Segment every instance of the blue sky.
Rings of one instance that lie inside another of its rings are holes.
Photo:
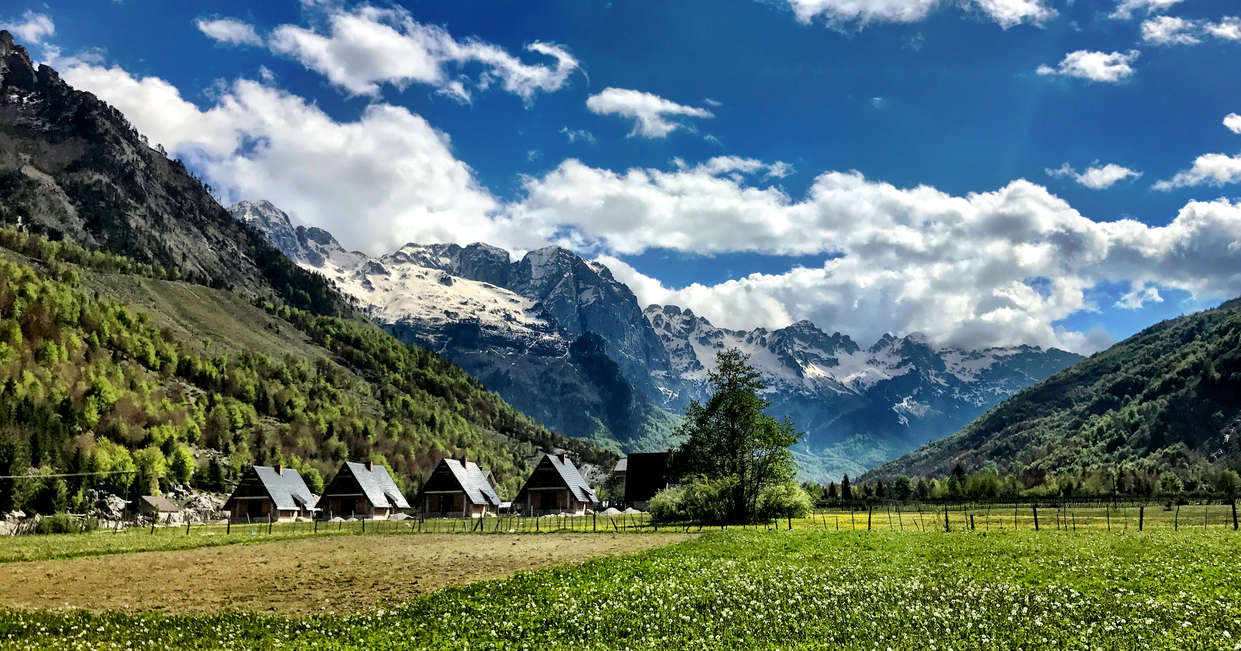
[[[139,128],[207,176],[225,200],[269,198],[303,222],[329,228],[347,245],[380,254],[408,240],[489,241],[518,252],[551,242],[606,261],[645,300],[683,303],[729,327],[780,326],[802,317],[868,342],[882,332],[922,331],[947,344],[1054,344],[1087,352],[1158,320],[1241,294],[1238,260],[1241,242],[1241,120],[1241,69],[1241,6],[1208,0],[874,0],[765,0],[650,2],[410,2],[368,5],[302,0],[255,3],[71,2],[19,3],[0,13],[35,55],[122,109]]]

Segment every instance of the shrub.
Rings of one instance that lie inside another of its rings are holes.
[[[800,486],[792,482],[785,482],[766,486],[760,492],[758,499],[758,510],[760,515],[767,518],[786,518],[803,517],[809,514],[812,510],[813,505],[809,496]]]
[[[35,528],[35,533],[41,534],[78,533],[93,530],[96,524],[94,520],[73,518],[66,514],[60,513],[41,518]]]
[[[684,512],[682,504],[685,487],[681,486],[674,486],[660,491],[650,500],[648,509],[653,519],[658,522],[668,522],[685,520],[689,516]]]

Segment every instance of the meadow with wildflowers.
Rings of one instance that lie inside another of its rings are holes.
[[[1241,555],[1236,554],[1241,539],[1233,532],[965,532],[947,533],[764,531],[709,532],[687,542],[626,557],[601,559],[443,590],[396,607],[350,615],[289,618],[233,613],[206,616],[94,615],[81,612],[0,612],[0,646],[7,648],[235,648],[239,647],[394,648],[706,648],[769,647],[792,648],[1241,648]]]

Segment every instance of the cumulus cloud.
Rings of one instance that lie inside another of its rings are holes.
[[[1140,284],[1132,288],[1132,290],[1121,297],[1113,306],[1123,309],[1132,310],[1139,309],[1148,303],[1162,303],[1164,300],[1155,286],[1142,286]]]
[[[714,115],[705,108],[682,105],[653,94],[630,89],[623,89],[608,87],[601,92],[588,97],[586,105],[591,112],[601,115],[614,115],[634,119],[634,127],[629,135],[650,138],[663,138],[676,129],[685,127],[685,125],[670,118],[677,117],[710,118]]]
[[[381,85],[388,84],[401,90],[413,83],[432,85],[440,93],[464,102],[470,101],[474,89],[482,90],[497,85],[530,103],[536,93],[559,90],[580,65],[565,47],[552,43],[535,41],[526,46],[527,51],[551,60],[548,64],[527,64],[498,46],[473,38],[458,40],[441,27],[418,23],[404,9],[364,6],[352,11],[335,8],[327,10],[326,33],[296,25],[281,25],[273,31],[269,43],[272,52],[295,59],[307,68],[323,75],[334,85],[354,95],[379,96]],[[485,70],[478,78],[470,78],[459,70],[468,63],[479,63]]]
[[[1141,29],[1144,42],[1155,45],[1195,45],[1201,43],[1207,37],[1241,42],[1241,17],[1226,17],[1217,22],[1212,22],[1205,20],[1194,20],[1168,16],[1157,16],[1143,21]]]
[[[1113,163],[1101,165],[1096,164],[1079,173],[1067,163],[1058,168],[1044,170],[1048,175],[1057,178],[1070,178],[1085,187],[1098,190],[1108,188],[1125,179],[1141,177],[1142,173]]]
[[[1203,30],[1208,34],[1218,39],[1241,42],[1241,17],[1227,17],[1216,23],[1206,23]]]
[[[1202,42],[1197,35],[1199,27],[1192,21],[1177,17],[1165,16],[1158,16],[1144,21],[1141,26],[1142,39],[1145,43],[1156,45],[1193,45]]]
[[[1037,74],[1046,76],[1055,75],[1074,77],[1102,83],[1116,83],[1132,76],[1135,72],[1132,65],[1140,55],[1140,51],[1116,52],[1109,53],[1081,50],[1065,54],[1064,59],[1054,68],[1043,64],[1037,70]]]
[[[514,248],[532,248],[545,242],[549,234],[493,215],[499,204],[476,180],[472,170],[453,155],[448,136],[432,128],[423,118],[402,107],[374,102],[354,121],[336,121],[309,101],[258,81],[238,80],[217,91],[211,106],[202,109],[183,98],[175,87],[156,77],[136,77],[119,68],[78,63],[61,69],[62,76],[77,88],[89,90],[120,109],[139,130],[202,173],[230,199],[269,199],[305,222],[331,230],[345,246],[382,254],[410,241],[467,243],[482,240],[498,242]]]
[[[1154,184],[1154,189],[1162,191],[1169,191],[1180,188],[1203,185],[1220,187],[1229,184],[1241,183],[1241,156],[1231,156],[1224,154],[1213,153],[1200,156],[1196,159],[1190,169],[1179,172],[1170,179],[1160,181]]]
[[[1040,186],[1020,179],[994,191],[955,196],[930,187],[899,188],[849,172],[821,173],[805,196],[796,200],[777,188],[754,182],[760,177],[733,178],[725,164],[688,166],[667,170],[637,168],[615,173],[568,160],[542,178],[526,180],[526,198],[509,208],[533,223],[555,223],[582,235],[575,245],[612,256],[607,264],[646,301],[684,304],[724,327],[782,326],[804,317],[867,341],[885,331],[923,331],[937,341],[972,346],[1023,342],[1089,351],[1097,338],[1056,327],[1055,323],[1078,311],[1101,309],[1090,302],[1087,291],[1103,282],[1130,282],[1220,296],[1241,294],[1241,272],[1235,272],[1237,250],[1241,248],[1241,205],[1224,200],[1189,203],[1169,225],[1155,228],[1136,221],[1094,222]],[[823,267],[794,269],[782,274],[756,274],[723,283],[673,289],[615,264],[617,255],[638,254],[654,247],[708,255],[745,251],[777,255],[830,254]]]
[[[914,23],[924,19],[941,4],[957,4],[980,11],[1004,29],[1026,23],[1040,25],[1058,15],[1056,10],[1048,6],[1046,0],[963,0],[953,3],[936,0],[786,0],[798,21],[808,24],[821,17],[828,25],[841,28],[853,25],[861,26],[870,23]]]
[[[261,46],[264,42],[251,24],[232,18],[203,19],[199,18],[195,23],[198,29],[205,35],[218,42],[231,45],[246,45]]]
[[[998,24],[1001,28],[1006,29],[1026,23],[1040,25],[1057,16],[1058,12],[1045,4],[1044,0],[973,0],[977,7]]]
[[[1110,17],[1114,19],[1131,19],[1136,12],[1144,12],[1149,15],[1163,12],[1185,0],[1118,0],[1117,4]]]
[[[53,21],[48,15],[28,10],[19,18],[0,20],[0,28],[9,31],[17,41],[26,44],[42,44],[45,38],[55,33],[55,26]]]
[[[1225,127],[1234,133],[1241,134],[1241,115],[1235,113],[1231,113],[1225,117],[1223,123]]]

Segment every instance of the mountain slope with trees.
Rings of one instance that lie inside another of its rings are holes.
[[[900,475],[945,477],[958,468],[970,471],[992,466],[1006,473],[1079,471],[1102,468],[1151,472],[1201,465],[1236,466],[1241,462],[1241,298],[1209,310],[1159,323],[1116,345],[1015,395],[990,411],[963,430],[880,467],[862,477],[862,481],[889,480]]]
[[[45,512],[90,509],[93,489],[131,496],[187,483],[220,490],[248,463],[283,463],[303,471],[316,485],[345,459],[370,459],[387,465],[409,490],[444,456],[466,456],[493,470],[502,487],[514,491],[541,450],[564,448],[586,466],[611,467],[616,457],[590,444],[556,435],[530,420],[457,366],[424,348],[406,345],[361,316],[327,280],[292,263],[251,228],[236,221],[182,165],[149,146],[116,109],[63,83],[51,67],[34,67],[26,51],[0,31],[0,357],[0,475],[20,478],[0,480],[0,511],[16,508]]]

